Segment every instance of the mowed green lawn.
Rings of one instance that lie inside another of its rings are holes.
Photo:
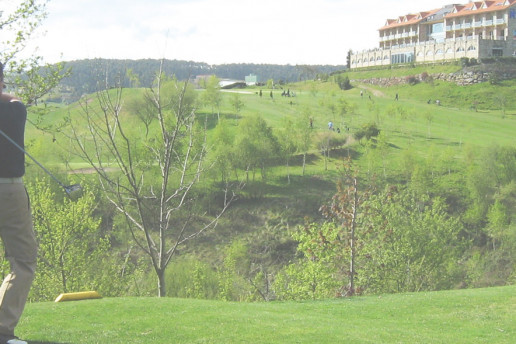
[[[57,303],[41,303],[29,304],[18,328],[18,334],[33,343],[268,343],[516,343],[516,286],[491,288],[359,297],[323,301],[240,303],[189,299],[160,298],[115,298]]]

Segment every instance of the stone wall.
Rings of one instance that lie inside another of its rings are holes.
[[[431,80],[441,80],[451,82],[462,86],[480,83],[487,82],[496,78],[496,80],[507,80],[516,78],[516,70],[510,70],[508,71],[463,71],[455,73],[441,73],[425,75],[418,75],[403,77],[379,78],[363,79],[351,80],[352,82],[356,82],[380,86],[385,87],[416,82],[427,82]]]

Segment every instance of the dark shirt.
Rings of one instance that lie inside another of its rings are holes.
[[[15,102],[0,102],[0,129],[18,144],[19,146],[24,147],[24,132],[27,115],[25,105],[17,101]],[[1,135],[0,136],[0,178],[8,178],[21,177],[25,174],[24,153],[12,143]]]

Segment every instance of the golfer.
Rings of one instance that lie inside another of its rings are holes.
[[[24,153],[3,137],[0,137],[0,237],[4,245],[6,258],[10,264],[10,272],[5,278],[0,288],[0,344],[27,344],[27,342],[19,339],[14,335],[14,330],[22,314],[35,273],[37,256],[37,245],[33,227],[29,199],[21,177],[25,174]],[[4,132],[22,147],[24,146],[24,132],[27,113],[24,104],[14,96],[2,93],[5,88],[3,66],[0,62],[0,129]]]

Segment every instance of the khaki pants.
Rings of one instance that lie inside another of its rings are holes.
[[[24,185],[20,181],[9,183],[2,178],[0,185],[0,237],[4,245],[6,257],[10,264],[10,273],[5,278],[0,288],[0,334],[14,335],[14,329],[22,314],[35,273],[37,256],[37,244],[34,232],[29,201]]]

